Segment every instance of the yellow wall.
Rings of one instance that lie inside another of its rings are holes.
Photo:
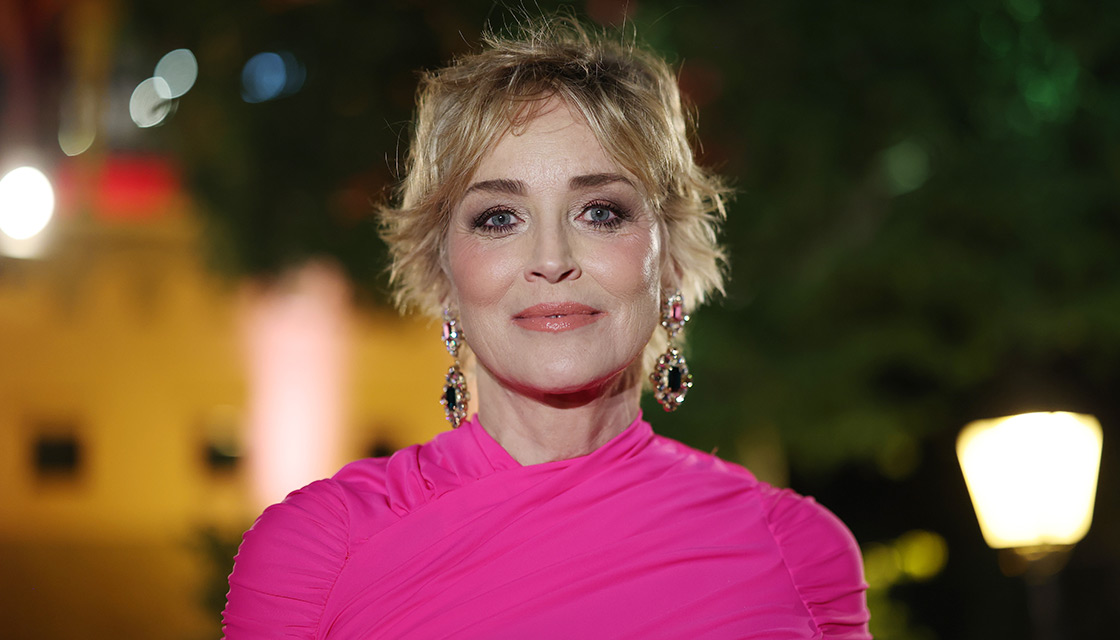
[[[0,629],[2,637],[205,637],[213,632],[213,615],[200,606],[199,590],[208,567],[192,546],[201,527],[238,532],[253,519],[243,469],[230,473],[214,472],[204,463],[203,450],[209,432],[227,425],[240,438],[247,390],[240,352],[237,285],[216,278],[202,269],[195,227],[186,215],[171,215],[157,222],[110,225],[72,220],[60,222],[51,251],[40,261],[0,260],[0,508],[0,620],[15,621]],[[351,323],[352,355],[346,428],[339,463],[365,455],[376,439],[399,447],[426,439],[446,426],[437,400],[448,359],[434,325],[386,311],[354,313]],[[76,481],[47,482],[37,479],[31,459],[35,436],[50,425],[72,425],[83,446],[82,474]]]

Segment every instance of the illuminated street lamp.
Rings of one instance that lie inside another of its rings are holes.
[[[1099,423],[1093,416],[1064,412],[1040,412],[972,422],[963,429],[957,440],[957,453],[984,539],[991,548],[1008,551],[1001,555],[1001,565],[1008,574],[1023,574],[1030,585],[1035,629],[1040,637],[1058,637],[1056,586],[1045,584],[1048,578],[1060,569],[1073,546],[1085,536],[1091,524],[1102,445],[1102,431]]]
[[[962,430],[957,442],[957,453],[985,541],[993,548],[1027,549],[1069,546],[1081,540],[1089,529],[1094,505],[1102,443],[1102,429],[1095,417],[1065,412],[1045,412],[972,422]]]

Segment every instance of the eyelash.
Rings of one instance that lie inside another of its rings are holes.
[[[588,220],[588,223],[598,228],[606,230],[614,230],[621,226],[623,222],[631,217],[629,212],[617,205],[606,201],[594,201],[584,206],[580,214],[582,216],[588,211],[594,209],[603,209],[615,214],[613,218],[606,221],[600,222]]]
[[[630,213],[618,205],[605,201],[592,201],[581,208],[580,217],[592,209],[603,209],[612,213],[614,217],[606,221],[596,221],[588,220],[585,222],[596,228],[606,230],[614,230],[631,217]],[[499,235],[509,232],[515,226],[514,222],[498,225],[492,225],[486,224],[497,215],[506,215],[516,219],[518,215],[510,209],[503,207],[495,207],[486,210],[474,219],[471,227],[487,234]]]
[[[514,219],[518,218],[516,213],[509,209],[501,207],[495,207],[486,210],[474,219],[472,223],[472,228],[488,234],[502,234],[511,230],[515,226],[514,222],[502,225],[489,225],[486,223],[496,216],[504,214]]]

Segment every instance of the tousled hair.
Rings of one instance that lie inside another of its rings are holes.
[[[717,229],[725,214],[726,188],[720,180],[697,165],[690,144],[693,122],[682,102],[675,74],[664,60],[632,43],[591,32],[572,19],[554,18],[526,25],[515,36],[484,35],[481,50],[459,57],[444,68],[424,73],[420,81],[409,156],[394,202],[379,208],[380,225],[391,256],[390,280],[398,307],[437,316],[451,286],[444,269],[446,236],[451,214],[485,155],[506,132],[528,124],[548,99],[559,98],[574,112],[582,115],[609,157],[638,178],[661,229],[663,278],[667,287],[679,288],[689,309],[694,309],[715,292],[723,292],[725,255],[717,240]]]

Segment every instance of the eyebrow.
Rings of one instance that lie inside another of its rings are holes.
[[[618,182],[622,182],[633,187],[633,183],[623,175],[615,173],[597,173],[592,174],[577,176],[570,179],[569,186],[572,189],[590,188]]]
[[[525,186],[523,182],[517,180],[503,179],[495,179],[491,180],[481,181],[473,184],[467,189],[466,194],[476,191],[483,191],[508,194],[513,195],[524,195],[525,191]]]

